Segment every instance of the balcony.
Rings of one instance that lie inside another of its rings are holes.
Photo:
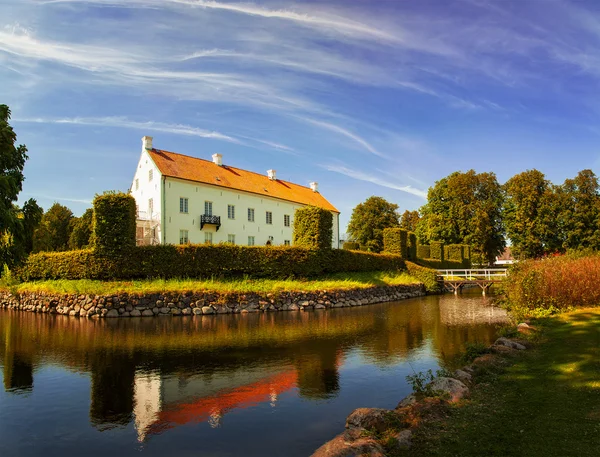
[[[202,230],[205,224],[209,224],[217,226],[216,227],[216,231],[218,231],[221,225],[220,218],[220,216],[206,215],[201,215],[200,220],[200,229]]]

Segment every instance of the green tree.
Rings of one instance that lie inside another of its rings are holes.
[[[420,219],[419,211],[413,211],[405,210],[400,219],[400,228],[404,229],[408,231],[413,232],[416,230],[418,223]]]
[[[398,205],[391,203],[380,197],[373,196],[355,207],[351,216],[347,231],[350,236],[352,241],[359,243],[361,249],[368,250],[374,252],[381,252],[383,249],[383,230],[386,228],[398,227],[399,223],[398,211]]]
[[[575,178],[566,180],[562,187],[562,209],[559,219],[565,231],[563,245],[563,249],[575,249],[590,248],[596,250],[600,249],[600,199],[598,178],[591,170],[587,169],[579,172]]]
[[[71,224],[71,234],[69,240],[69,249],[81,249],[87,247],[91,244],[91,240],[93,219],[93,209],[88,208],[81,217],[72,219]]]
[[[42,217],[39,227],[35,230],[34,237],[34,252],[47,251],[64,251],[68,249],[71,232],[71,221],[74,215],[70,209],[58,203],[54,203],[46,213]]]
[[[503,193],[494,173],[483,173],[477,174],[473,169],[465,173],[456,172],[436,182],[428,193],[428,203],[421,208],[422,217],[417,227],[416,233],[421,242],[426,244],[432,241],[439,241],[445,244],[467,244],[472,246],[472,257],[474,261],[492,263],[505,246],[504,235],[505,231],[502,219]]]
[[[22,209],[15,204],[22,189],[24,177],[23,171],[25,163],[28,158],[26,146],[22,145],[16,146],[17,136],[9,122],[11,114],[9,107],[5,105],[0,105],[0,264],[6,264],[10,267],[19,262],[31,251],[31,242],[33,230],[39,221],[41,210],[34,199],[26,201]]]
[[[556,200],[552,195],[553,189],[550,183],[540,171],[533,169],[515,175],[504,184],[505,199],[503,211],[503,217],[507,235],[511,241],[513,255],[517,258],[536,258],[548,253],[557,244],[552,242],[551,238],[555,238],[556,230],[550,230],[556,227],[556,222],[552,223],[548,218],[548,210],[555,206]],[[546,225],[551,222],[550,228]]]

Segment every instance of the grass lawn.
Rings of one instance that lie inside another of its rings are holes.
[[[576,311],[536,322],[543,328],[541,340],[534,350],[519,354],[507,368],[499,373],[492,372],[475,387],[470,400],[449,409],[448,416],[431,420],[415,431],[413,448],[407,451],[398,450],[396,455],[425,456],[579,456],[600,456],[600,308]]]
[[[275,293],[285,291],[303,291],[308,292],[324,290],[343,290],[383,286],[410,284],[416,284],[421,282],[404,272],[362,272],[360,273],[340,273],[312,280],[300,279],[277,280],[267,279],[211,279],[199,280],[185,279],[163,280],[111,281],[81,280],[55,280],[28,282],[0,288],[9,289],[13,292],[34,292],[88,294],[145,293],[159,293],[193,291],[204,291],[224,293]]]

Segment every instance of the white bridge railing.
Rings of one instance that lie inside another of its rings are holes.
[[[450,269],[448,270],[438,270],[438,275],[442,277],[443,280],[450,281],[454,280],[458,281],[462,280],[473,281],[489,280],[490,281],[501,280],[507,276],[508,269]]]

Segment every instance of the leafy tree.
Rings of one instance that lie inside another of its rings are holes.
[[[418,223],[420,219],[419,211],[412,211],[406,210],[402,215],[400,219],[400,228],[413,232],[416,230]]]
[[[63,251],[68,249],[71,232],[71,221],[74,215],[70,209],[58,203],[54,203],[47,212],[43,215],[39,226],[34,233],[34,252],[47,251]]]
[[[562,210],[559,216],[559,220],[565,231],[563,245],[563,249],[577,249],[590,248],[596,250],[600,249],[600,199],[598,178],[591,170],[587,169],[579,172],[575,178],[566,180],[562,187]]]
[[[514,176],[504,184],[505,199],[503,211],[503,216],[507,235],[512,244],[512,252],[516,258],[536,258],[546,254],[549,250],[550,245],[556,245],[546,238],[554,237],[553,232],[546,224],[550,222],[548,218],[548,210],[554,206],[555,199],[551,199],[550,195],[553,191],[551,184],[545,178],[544,174],[537,170],[533,169],[521,173]],[[550,226],[555,227],[555,223]]]
[[[368,198],[365,202],[361,203],[354,208],[348,227],[347,231],[350,236],[352,241],[359,243],[361,249],[368,250],[374,252],[381,252],[383,249],[383,230],[386,228],[398,227],[399,223],[398,218],[398,205],[391,203],[380,197],[373,196]]]
[[[473,247],[473,261],[492,263],[505,246],[504,229],[502,218],[503,193],[494,173],[483,173],[477,174],[473,169],[465,173],[456,172],[437,182],[428,192],[428,203],[421,208],[422,218],[417,227],[416,233],[421,242],[440,241],[446,244],[468,244]]]
[[[81,217],[72,219],[71,224],[71,234],[69,240],[69,249],[81,249],[90,245],[91,241],[93,217],[93,209],[88,208]]]
[[[21,209],[15,204],[22,189],[24,178],[23,170],[27,158],[27,148],[23,145],[15,146],[17,137],[9,122],[11,114],[9,107],[5,105],[0,105],[0,263],[12,266],[19,262],[32,250],[32,233],[38,223],[42,210],[33,199],[28,200]]]

